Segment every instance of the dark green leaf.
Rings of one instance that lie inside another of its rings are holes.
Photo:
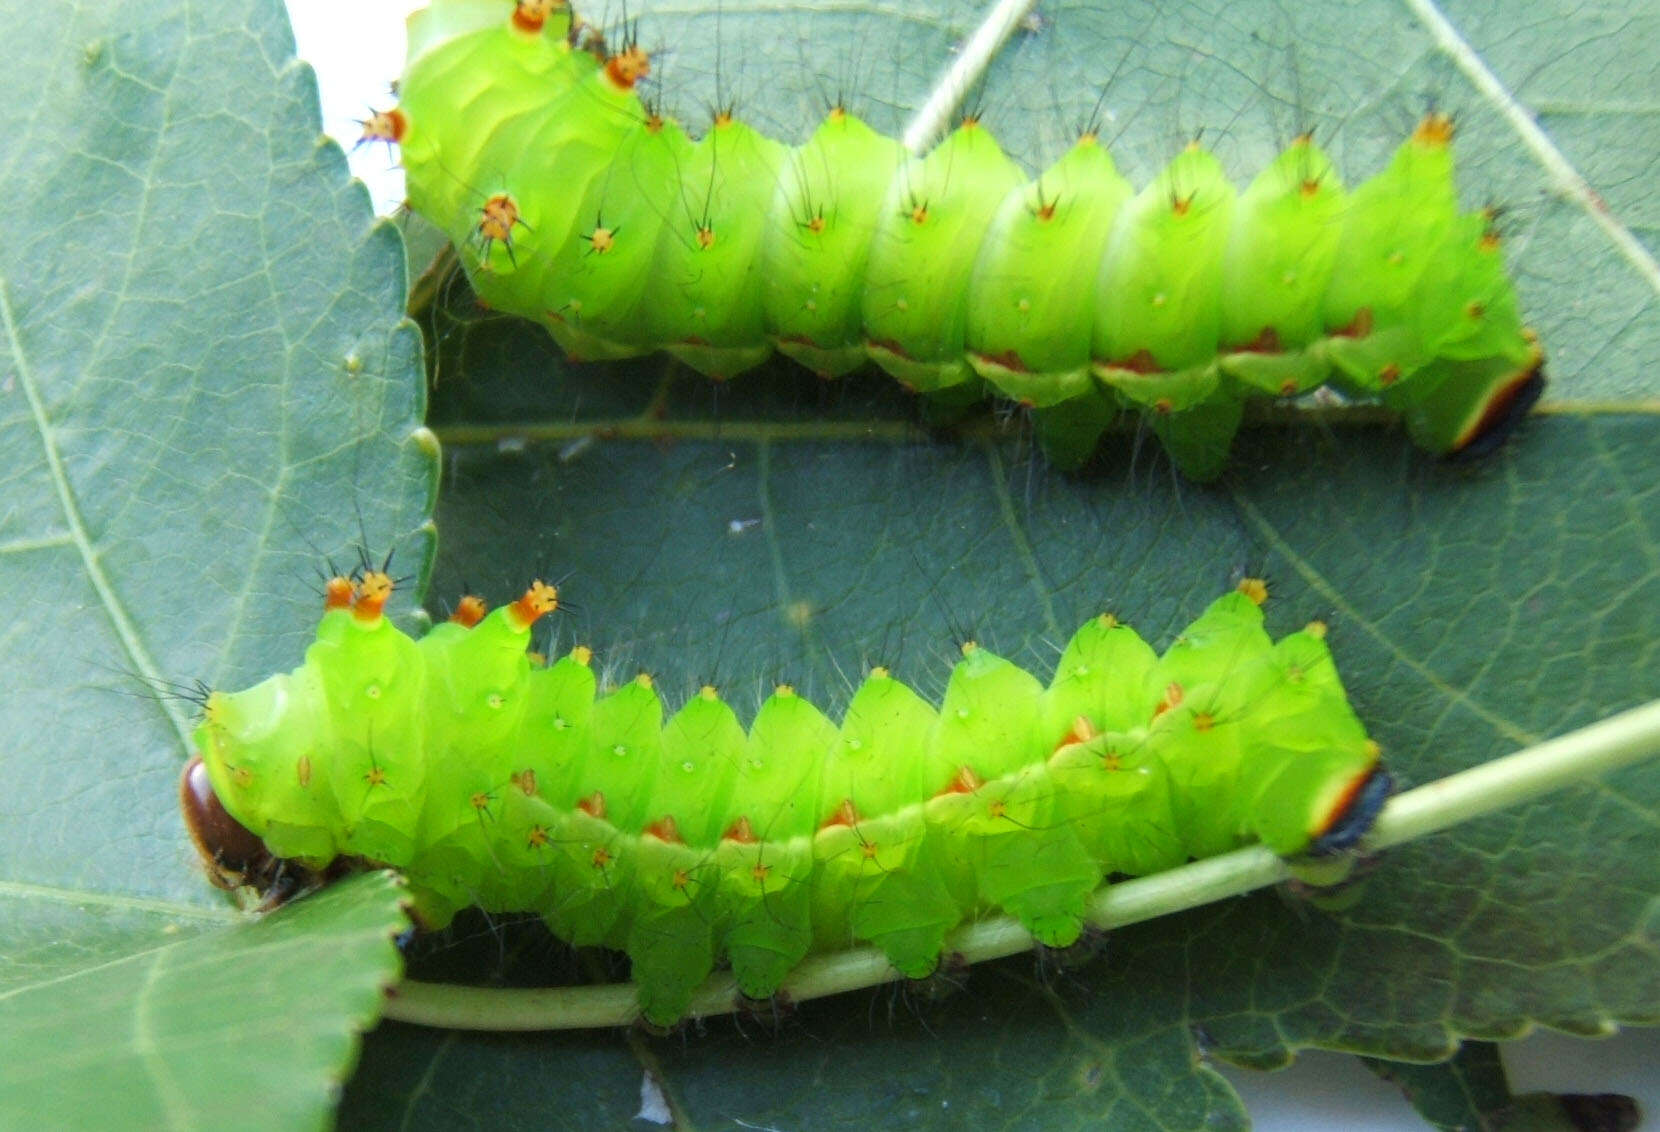
[[[383,990],[397,979],[401,964],[392,938],[408,924],[399,905],[401,888],[388,873],[359,876],[265,918],[226,925],[221,917],[190,918],[161,907],[94,899],[80,906],[48,904],[20,893],[0,896],[6,914],[4,988],[0,990],[0,1128],[68,1128],[281,1129],[319,1126],[328,1122],[339,1086],[355,1057],[358,1032],[378,1017]]]
[[[402,319],[403,255],[396,230],[374,219],[338,148],[320,138],[312,73],[295,59],[280,3],[11,2],[0,5],[6,36],[0,90],[0,436],[0,583],[11,610],[0,648],[0,1008],[0,1124],[223,1125],[227,1109],[278,1125],[319,1124],[394,960],[386,939],[401,921],[389,888],[372,883],[280,922],[240,929],[203,881],[177,815],[175,782],[188,748],[190,680],[236,685],[297,658],[316,608],[317,569],[326,554],[350,561],[361,538],[423,570],[431,538],[416,533],[430,505],[435,462],[417,431],[425,405],[416,330]],[[311,981],[285,987],[284,957]]]

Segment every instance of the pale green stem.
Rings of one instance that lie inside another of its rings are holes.
[[[1660,699],[1587,727],[1401,794],[1390,801],[1359,850],[1364,853],[1400,844],[1660,755],[1660,704]],[[508,1031],[609,1027],[629,1024],[638,1016],[632,984],[538,989],[497,989],[431,984],[408,980],[389,991],[385,1016],[401,1021],[450,1028]],[[1104,887],[1093,896],[1088,917],[1102,929],[1130,924],[1224,899],[1283,881],[1292,874],[1285,861],[1258,845],[1161,873]],[[901,977],[874,948],[810,957],[793,971],[779,992],[796,1002],[895,981]],[[998,918],[967,925],[952,936],[947,948],[972,964],[1030,949],[1034,940],[1014,919]],[[688,1013],[703,1016],[732,1012],[739,1004],[731,974],[719,974],[707,981],[694,998]]]
[[[977,29],[957,54],[952,64],[934,85],[926,102],[915,114],[905,130],[902,143],[909,152],[919,154],[943,132],[946,123],[957,111],[965,95],[981,77],[1006,40],[1036,6],[1036,0],[997,0],[991,4]]]

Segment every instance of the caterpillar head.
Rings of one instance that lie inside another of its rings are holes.
[[[259,837],[232,817],[218,798],[201,754],[194,755],[181,773],[179,788],[181,813],[190,836],[203,862],[205,874],[214,886],[231,891],[249,887],[259,891],[267,904],[281,903],[293,889],[295,883],[304,880],[308,871],[273,855]]]
[[[250,753],[248,739],[257,736],[269,741],[278,706],[289,702],[295,685],[290,675],[279,674],[238,695],[213,691],[201,701],[202,716],[195,734],[195,752],[180,774],[179,789],[180,814],[212,885],[228,890],[251,889],[260,894],[262,908],[273,908],[300,892],[320,884],[336,851],[332,841],[291,836],[280,844],[266,841],[272,832],[257,800],[269,805],[260,779],[243,760],[258,765],[258,757]],[[376,622],[396,582],[382,571],[367,569],[348,575],[336,573],[324,580],[322,636],[353,621]],[[298,787],[306,787],[311,777],[310,760],[302,755],[297,762]],[[233,764],[228,754],[234,749],[241,752]]]

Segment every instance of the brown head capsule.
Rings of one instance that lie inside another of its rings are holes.
[[[228,813],[214,791],[208,771],[201,757],[197,754],[187,763],[180,777],[180,806],[185,825],[202,859],[209,879],[215,886],[229,890],[249,885],[264,890],[281,870],[282,862],[272,855],[261,840]]]

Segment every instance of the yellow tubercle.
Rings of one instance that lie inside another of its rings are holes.
[[[1420,120],[1411,137],[1413,143],[1428,148],[1443,147],[1451,143],[1454,132],[1454,125],[1451,115],[1438,111],[1429,112]]]

